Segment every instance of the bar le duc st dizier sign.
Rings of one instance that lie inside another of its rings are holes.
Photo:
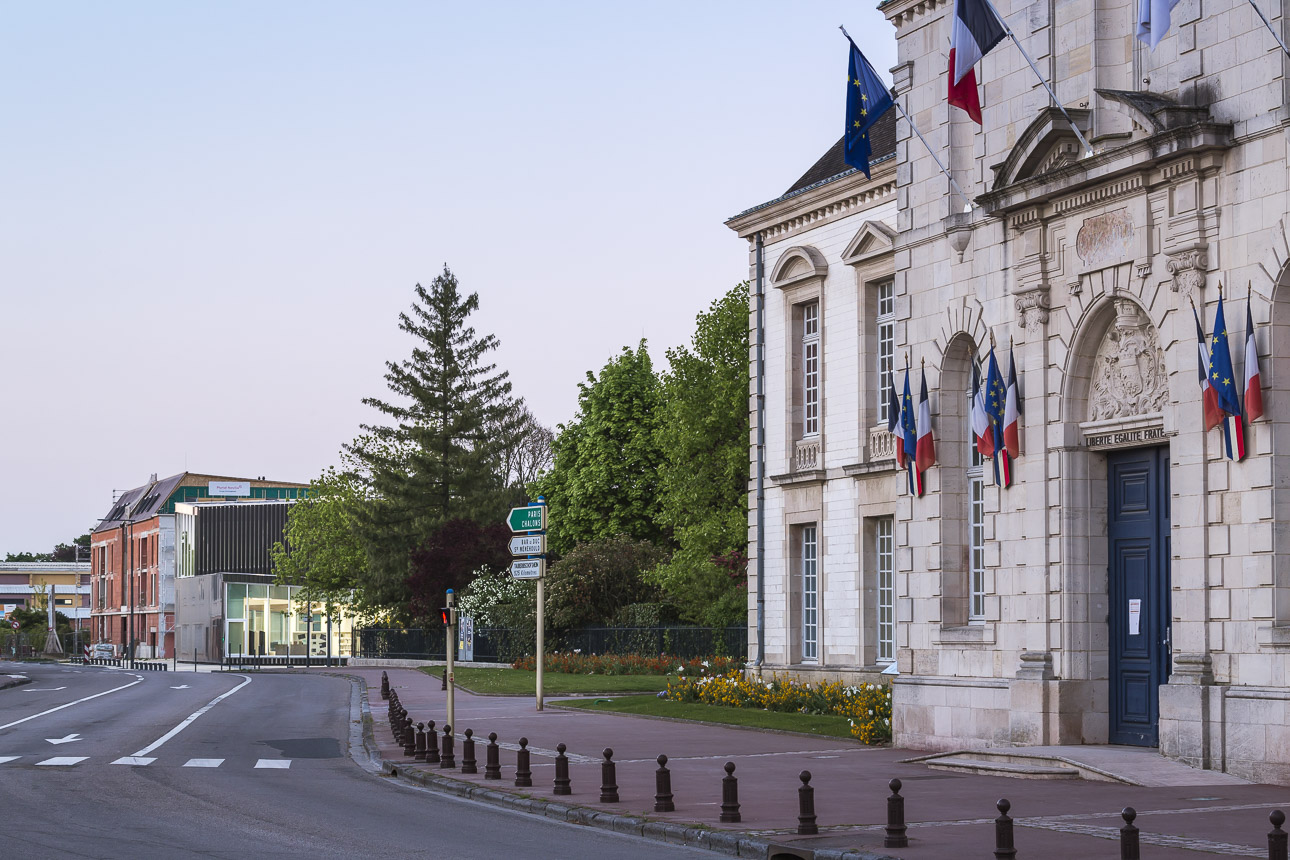
[[[1162,441],[1167,437],[1163,428],[1157,427],[1086,436],[1086,446],[1091,449],[1138,445],[1158,440]]]

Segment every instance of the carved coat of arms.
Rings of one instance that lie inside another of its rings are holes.
[[[1116,317],[1099,347],[1094,364],[1089,411],[1090,420],[1095,421],[1147,414],[1161,411],[1168,398],[1168,393],[1163,351],[1159,346],[1157,330],[1142,316],[1134,302],[1119,299],[1116,303]]]

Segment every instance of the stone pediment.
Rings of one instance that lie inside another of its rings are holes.
[[[808,245],[791,247],[783,252],[777,261],[771,273],[770,282],[773,287],[782,288],[817,277],[822,278],[827,274],[827,263],[822,253],[814,247]]]
[[[851,266],[892,251],[897,232],[882,222],[870,220],[865,222],[848,244],[842,254],[842,262]]]
[[[1105,100],[1111,109],[1128,116],[1137,128],[1134,137],[1149,136],[1160,132],[1189,126],[1210,121],[1209,111],[1205,108],[1185,106],[1166,96],[1154,93],[1103,89],[1095,89],[1096,93]]]
[[[1005,161],[991,168],[995,173],[994,190],[999,190],[1020,181],[1047,173],[1078,160],[1082,148],[1063,113],[1053,106],[1040,111],[1035,120],[1022,132]],[[1091,111],[1067,108],[1067,112],[1079,126],[1082,133],[1087,133]]]

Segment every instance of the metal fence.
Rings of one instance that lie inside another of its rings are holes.
[[[748,651],[748,632],[745,626],[719,628],[669,626],[665,627],[606,627],[590,628],[549,635],[546,644],[547,652],[578,651],[584,654],[657,656],[663,654],[685,658],[696,658],[717,655],[746,659]],[[359,656],[367,658],[446,660],[444,628],[418,629],[363,628],[358,631]],[[534,631],[503,628],[478,628],[474,630],[474,660],[478,662],[510,662],[533,653]]]

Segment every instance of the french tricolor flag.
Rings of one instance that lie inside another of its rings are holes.
[[[1252,422],[1264,414],[1258,353],[1249,301],[1247,299],[1247,334],[1244,367],[1245,386],[1244,399],[1245,419]]]
[[[1193,311],[1196,327],[1198,342],[1198,381],[1201,388],[1205,431],[1209,431],[1223,423],[1224,414],[1219,406],[1217,394],[1210,384],[1209,379],[1210,358],[1206,343],[1206,337],[1193,304]]]
[[[921,377],[921,390],[916,422],[917,432],[915,459],[917,469],[920,473],[924,472],[936,463],[936,456],[934,439],[932,431],[928,393],[925,375],[925,371],[920,371]]]
[[[964,109],[977,124],[982,123],[980,101],[973,67],[1006,36],[1006,28],[987,0],[955,0],[950,53],[948,103]]]
[[[1003,434],[1005,446],[1010,457],[1015,459],[1020,456],[1020,450],[1019,417],[1021,413],[1021,403],[1017,379],[1015,371],[1015,359],[1010,345],[1009,356],[1009,370],[1006,393]]]

